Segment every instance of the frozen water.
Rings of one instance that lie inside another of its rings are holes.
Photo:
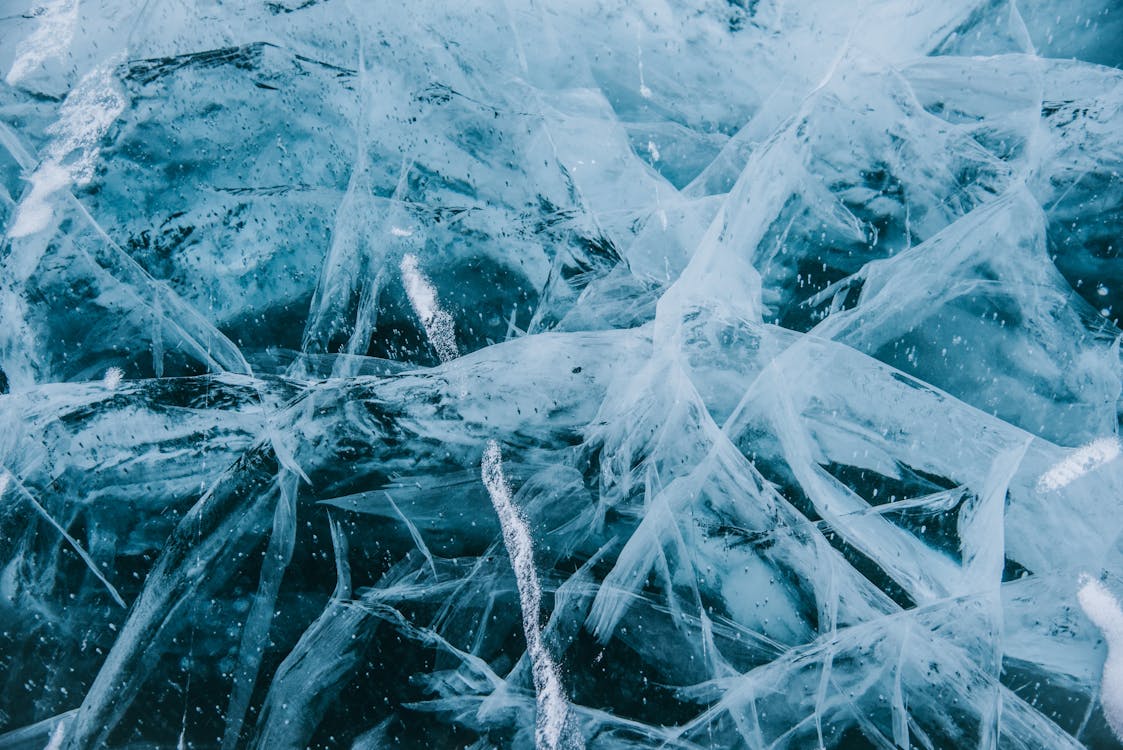
[[[552,657],[542,644],[539,619],[542,593],[535,566],[533,540],[526,522],[512,501],[510,488],[503,472],[501,450],[492,439],[485,449],[482,464],[482,478],[499,519],[504,541],[516,578],[528,655],[531,661],[537,707],[536,746],[548,750],[583,747],[578,730],[573,725],[557,666]]]
[[[1122,748],[1123,463],[1120,459],[1123,193],[1123,9],[1114,0],[865,0],[739,0],[414,3],[400,8],[357,1],[11,0],[0,24],[0,748],[579,748]]]
[[[1117,735],[1123,735],[1123,661],[1120,650],[1123,646],[1123,613],[1116,599],[1096,580],[1088,579],[1078,593],[1078,599],[1086,615],[1102,632],[1107,644],[1108,652],[1101,685],[1101,698],[1106,719]]]

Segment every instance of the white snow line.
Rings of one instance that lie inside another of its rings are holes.
[[[1107,645],[1108,652],[1103,671],[1100,693],[1101,706],[1108,723],[1117,738],[1123,741],[1123,611],[1112,593],[1099,581],[1085,574],[1080,580],[1082,586],[1077,595],[1080,604],[1087,617],[1101,630]]]
[[[5,493],[10,483],[14,478],[16,488],[31,504],[36,511],[50,524],[56,529],[71,546],[97,579],[104,585],[115,602],[124,609],[129,608],[119,593],[98,569],[94,561],[82,547],[46,510],[22,484],[8,471],[0,468],[0,498]]]
[[[1037,486],[1039,491],[1048,491],[1060,489],[1075,481],[1084,475],[1119,456],[1120,452],[1120,444],[1116,438],[1108,437],[1095,440],[1075,450],[1063,459],[1048,469],[1040,478]]]
[[[452,317],[439,306],[435,289],[429,280],[420,269],[416,255],[408,253],[402,256],[400,266],[403,282],[407,296],[414,311],[420,320],[428,338],[443,363],[460,356],[456,343]]]
[[[540,750],[555,750],[561,747],[569,709],[557,668],[541,640],[540,606],[541,590],[533,558],[533,544],[526,521],[512,501],[511,490],[503,472],[500,448],[494,440],[489,440],[483,456],[481,471],[483,480],[500,521],[504,542],[516,577],[528,654],[530,658],[537,702],[536,747]]]

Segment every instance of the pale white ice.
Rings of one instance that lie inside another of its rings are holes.
[[[65,721],[60,721],[55,727],[52,733],[49,741],[43,750],[61,750],[63,741],[65,740]]]

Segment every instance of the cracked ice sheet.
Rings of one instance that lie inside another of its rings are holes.
[[[213,4],[23,1],[0,24],[0,221],[0,420],[0,630],[0,747],[198,746],[222,737],[225,747],[839,747],[1115,747],[1118,651],[1111,614],[1123,588],[1118,340],[1121,134],[1118,15],[1104,3],[872,0],[858,9],[832,2],[536,3],[508,0],[390,12],[343,0]]]

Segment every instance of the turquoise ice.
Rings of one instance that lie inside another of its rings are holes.
[[[0,748],[411,748],[1094,749],[1123,747],[1123,461],[1120,456],[1123,175],[1123,7],[1113,0],[681,0],[480,0],[394,4],[351,0],[9,0],[0,18]]]

